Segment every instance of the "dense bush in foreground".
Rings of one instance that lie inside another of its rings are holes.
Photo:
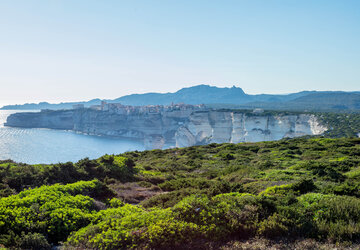
[[[15,163],[10,160],[4,161],[0,161],[0,197],[18,192],[26,188],[59,183],[65,184],[75,182],[81,180],[91,180],[95,178],[102,180],[108,177],[115,178],[122,181],[131,181],[135,173],[134,164],[131,160],[120,156],[105,155],[96,160],[90,160],[86,158],[74,164],[72,162],[62,163],[51,165],[37,165],[19,164]]]
[[[228,241],[251,242],[255,239],[262,243],[264,239],[303,242],[319,242],[309,244],[313,246],[336,243],[351,246],[360,241],[360,139],[297,138],[272,142],[233,144],[214,144],[187,148],[124,153],[118,156],[104,156],[96,160],[85,159],[75,163],[33,166],[4,161],[0,163],[0,215],[0,244],[6,247],[44,249],[60,244],[67,248],[96,249],[199,247],[201,242],[208,246],[226,246]],[[127,204],[131,197],[144,195],[141,204]],[[66,185],[56,184],[56,174],[59,178],[58,182]],[[308,243],[282,243],[292,245]]]
[[[67,241],[67,246],[75,246],[84,248],[109,249],[137,247],[166,247],[192,243],[202,239],[222,241],[233,236],[237,238],[247,239],[254,236],[260,236],[269,238],[280,237],[313,237],[318,239],[345,240],[355,240],[360,238],[360,199],[333,195],[325,195],[314,193],[309,193],[301,196],[290,204],[285,205],[282,200],[278,200],[268,196],[236,193],[229,193],[215,196],[210,199],[206,196],[193,195],[186,198],[171,208],[163,209],[158,208],[146,210],[136,206],[129,205],[116,209],[111,210],[96,223],[88,226],[73,234]]]
[[[85,182],[84,180],[73,184],[63,185],[56,184],[52,186],[43,186],[39,188],[31,189],[20,192],[19,194],[0,199],[0,232],[1,238],[0,243],[7,245],[17,238],[24,238],[32,236],[31,238],[38,237],[43,243],[47,240],[52,243],[56,243],[65,240],[69,233],[77,230],[85,226],[90,223],[96,210],[94,200],[90,197],[85,195],[99,195],[104,193],[104,188],[98,180]]]

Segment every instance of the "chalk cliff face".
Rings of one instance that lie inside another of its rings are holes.
[[[290,138],[307,135],[319,135],[326,131],[327,128],[319,124],[315,116],[306,114],[294,115],[259,115],[231,112],[212,111],[210,112],[198,112],[194,113],[189,117],[189,121],[185,125],[178,129],[175,135],[177,147],[181,147],[202,144],[228,142],[234,143],[245,142],[252,142],[278,140],[286,137]]]
[[[166,144],[181,147],[211,143],[217,143],[230,142],[232,143],[277,140],[287,137],[294,137],[306,135],[316,135],[321,134],[328,129],[320,124],[314,115],[305,114],[293,115],[272,115],[225,111],[200,111],[196,112],[182,111],[125,115],[88,109],[81,109],[77,110],[45,111],[37,113],[17,113],[9,116],[5,125],[17,127],[28,127],[60,129],[71,130],[88,134],[105,136],[130,138],[142,140],[147,148],[161,148]]]
[[[8,116],[5,126],[21,127],[28,128],[46,128],[66,130],[72,130],[74,125],[74,120],[73,118],[74,114],[74,110],[64,110],[60,112],[56,111],[33,112],[25,113],[16,113]]]
[[[126,115],[90,110],[87,109],[83,110],[77,110],[74,115],[74,126],[72,130],[88,134],[130,138],[144,140],[144,143],[147,148],[162,148],[165,143],[171,143],[175,144],[175,133],[179,126],[185,123],[191,113],[179,111],[169,112],[163,114],[159,113],[152,113],[133,115]]]

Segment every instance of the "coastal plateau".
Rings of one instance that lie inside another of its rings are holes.
[[[292,138],[307,135],[320,135],[326,131],[327,127],[321,124],[315,115],[309,114],[254,113],[246,111],[214,110],[193,111],[189,110],[175,110],[164,112],[154,112],[122,114],[85,108],[69,110],[46,110],[35,113],[16,113],[9,116],[5,125],[14,127],[39,128],[70,130],[87,134],[94,135],[143,140],[147,149],[161,148],[165,145],[180,147],[228,142],[234,143],[278,140],[287,137]]]

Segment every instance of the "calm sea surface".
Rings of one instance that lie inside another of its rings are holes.
[[[20,111],[14,111],[0,110],[0,160],[11,159],[17,162],[21,162],[30,164],[47,163],[54,163],[72,161],[77,161],[85,157],[96,158],[104,154],[119,154],[127,151],[140,150],[144,150],[143,144],[137,141],[122,139],[115,139],[78,134],[71,131],[67,131],[44,129],[29,129],[5,127],[3,125],[6,121],[7,116]]]

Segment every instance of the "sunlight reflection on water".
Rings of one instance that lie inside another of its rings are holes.
[[[96,136],[83,135],[71,131],[67,131],[46,129],[31,129],[4,127],[3,125],[8,115],[19,111],[0,110],[0,160],[11,159],[18,162],[22,162],[30,164],[47,163],[54,163],[72,161],[77,161],[85,157],[96,158],[104,154],[119,154],[127,151],[140,150],[144,150],[144,146],[141,142],[137,141],[122,139],[114,139]]]

